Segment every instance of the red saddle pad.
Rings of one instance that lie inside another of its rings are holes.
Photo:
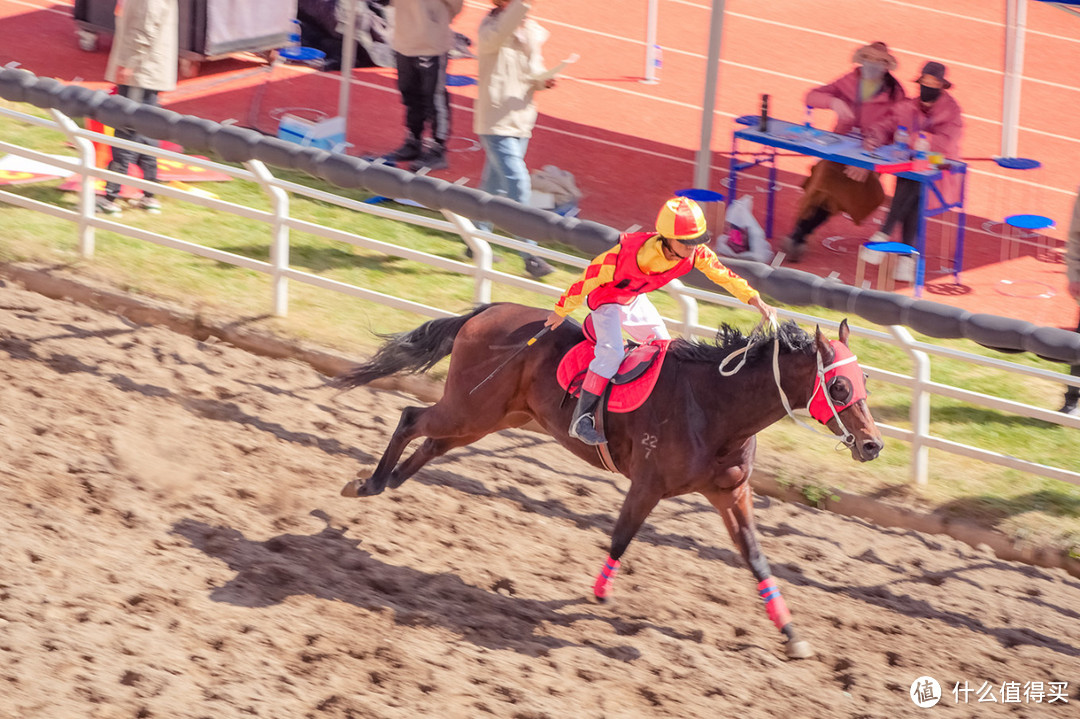
[[[632,349],[624,358],[613,380],[606,409],[618,413],[630,412],[640,407],[648,397],[655,385],[671,340],[653,340]],[[581,382],[594,355],[594,344],[586,339],[572,348],[561,360],[557,369],[557,379],[561,387],[576,397],[579,393]]]

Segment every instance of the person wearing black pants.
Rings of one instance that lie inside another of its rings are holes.
[[[434,144],[428,152],[425,164],[433,169],[442,169],[445,165],[446,144],[450,134],[450,109],[446,83],[447,54],[428,56],[408,56],[396,51],[397,71],[397,82],[406,113],[405,122],[408,135],[404,146],[396,151],[399,161],[420,161],[423,155],[422,140],[425,128],[429,126]],[[440,161],[443,167],[435,167]]]
[[[1080,386],[1074,385],[1067,385],[1064,397],[1064,403],[1060,411],[1063,413],[1071,415],[1080,415],[1080,408],[1077,407],[1080,402]],[[1080,364],[1070,366],[1070,375],[1080,378]],[[1075,332],[1080,333],[1080,322]],[[1080,297],[1073,297],[1080,302]]]
[[[1066,239],[1066,252],[1065,259],[1069,293],[1080,305],[1080,193],[1078,193],[1074,206],[1070,225]],[[1080,386],[1068,385],[1065,392],[1064,403],[1059,412],[1075,416],[1080,416],[1080,409],[1077,404],[1080,400]],[[1070,373],[1075,377],[1080,377],[1080,364],[1075,364],[1070,367]],[[1080,322],[1076,331],[1080,334]]]
[[[906,99],[898,105],[896,112],[897,122],[908,131],[911,143],[926,142],[926,152],[954,158],[959,156],[963,127],[961,107],[947,90],[953,85],[946,77],[947,68],[939,62],[929,61],[924,64],[921,74],[916,79],[918,96]],[[870,237],[871,242],[888,241],[897,224],[902,226],[902,242],[914,247],[917,238],[921,187],[918,181],[897,177],[894,197],[887,216],[880,230]],[[954,195],[959,190],[953,177],[945,177],[938,186],[948,195]]]
[[[178,46],[178,6],[176,0],[126,0],[116,4],[114,38],[106,69],[106,79],[116,84],[118,95],[149,105],[159,105],[159,93],[174,90],[177,83]],[[137,164],[147,181],[158,182],[156,156],[114,146],[107,170],[126,175],[130,164]],[[97,200],[97,211],[118,216],[122,210],[117,201],[121,185],[116,182],[107,182],[105,196]],[[158,145],[129,127],[116,127],[114,137],[154,146]],[[152,192],[145,192],[133,205],[151,213],[159,213],[162,205]]]
[[[112,158],[107,167],[109,171],[126,174],[131,164],[136,164],[142,172],[143,178],[151,182],[158,182],[156,156],[118,147],[112,146]],[[116,94],[148,105],[159,106],[158,91],[124,85],[118,85]],[[158,142],[140,134],[132,127],[116,127],[113,135],[118,139],[128,140],[155,147],[160,146]],[[152,211],[160,211],[160,206],[153,193],[145,190],[139,206]],[[120,192],[120,184],[115,182],[107,182],[105,192],[105,201],[114,204]]]
[[[918,227],[921,185],[918,181],[897,177],[893,200],[888,213],[880,231],[885,236],[891,235],[898,222],[901,226],[901,236],[904,243],[911,246],[915,246]]]
[[[447,60],[453,43],[452,20],[462,10],[463,0],[393,0],[394,16],[393,46],[397,68],[399,89],[405,109],[406,138],[402,146],[384,156],[390,162],[409,162],[413,172],[425,168],[434,170],[447,168],[446,148],[450,130],[450,108],[446,85]],[[425,128],[430,128],[432,144],[425,149],[423,139]]]

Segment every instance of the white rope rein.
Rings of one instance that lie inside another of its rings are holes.
[[[843,365],[858,361],[854,355],[823,367],[820,351],[815,348],[816,370],[815,390],[820,382],[825,400],[837,424],[841,431],[840,435],[823,432],[816,427],[808,424],[794,414],[782,385],[779,366],[779,328],[774,319],[772,323],[774,334],[774,341],[772,366],[774,380],[786,413],[795,423],[815,433],[834,438],[839,436],[841,439],[836,448],[839,451],[854,444],[855,438],[842,421],[825,384],[825,373]],[[732,376],[741,370],[745,365],[748,353],[753,345],[752,340],[744,347],[730,354],[722,360],[718,368],[722,376]],[[732,369],[725,369],[731,360],[741,356],[741,361]],[[812,392],[806,406],[807,410],[817,392]],[[761,322],[751,333],[752,337],[765,322]]]

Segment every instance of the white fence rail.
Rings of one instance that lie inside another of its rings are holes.
[[[557,297],[561,289],[494,270],[491,243],[582,268],[587,260],[478,230],[468,218],[443,210],[444,220],[366,203],[277,178],[261,161],[250,161],[241,169],[84,130],[54,109],[52,121],[0,107],[0,116],[64,132],[79,154],[64,160],[0,140],[0,152],[59,166],[83,178],[76,211],[0,190],[0,202],[71,221],[78,226],[79,252],[85,258],[93,257],[96,228],[270,275],[272,279],[271,311],[280,317],[288,312],[288,282],[292,280],[428,317],[451,316],[453,312],[292,269],[289,260],[289,236],[294,230],[474,277],[474,302],[490,302],[493,282]],[[931,381],[931,357],[947,358],[1010,373],[1064,384],[1076,381],[1068,375],[917,341],[903,326],[891,326],[888,333],[852,325],[853,334],[903,348],[913,362],[911,376],[863,364],[869,377],[911,390],[910,429],[879,423],[883,435],[911,443],[911,481],[925,485],[929,471],[929,448],[1079,485],[1080,473],[936,437],[929,433],[931,395],[950,398],[999,412],[1080,428],[1080,418]],[[108,180],[265,223],[269,229],[270,262],[261,261],[118,223],[95,215],[94,177]],[[272,210],[262,211],[108,171],[94,166],[93,141],[123,147],[198,166],[259,184],[268,195]],[[297,195],[386,219],[459,235],[474,254],[472,265],[290,217],[290,195]],[[685,336],[711,337],[716,330],[698,323],[698,301],[733,307],[743,306],[731,297],[689,287],[675,280],[665,289],[680,303],[681,319],[666,319],[673,330]],[[793,311],[780,310],[782,317],[836,328],[836,322]]]

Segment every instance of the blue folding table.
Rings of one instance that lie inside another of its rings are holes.
[[[888,167],[907,161],[899,148],[891,144],[871,151],[864,150],[859,137],[841,135],[769,117],[765,133],[758,129],[759,116],[745,116],[737,119],[737,123],[745,127],[734,132],[728,185],[729,197],[737,198],[738,172],[763,164],[769,165],[766,235],[772,238],[777,169],[776,158],[779,149],[879,172],[889,172]],[[966,185],[967,164],[949,159],[947,166],[919,171],[905,171],[893,172],[900,177],[920,182],[920,208],[916,243],[919,259],[914,286],[916,295],[920,295],[925,279],[926,220],[954,209],[959,213],[953,265],[954,280],[958,283],[963,260],[965,213],[963,208]],[[946,173],[961,175],[960,186],[955,202],[948,202],[939,184]],[[749,141],[771,149],[753,153],[753,160],[740,161],[739,140]]]

